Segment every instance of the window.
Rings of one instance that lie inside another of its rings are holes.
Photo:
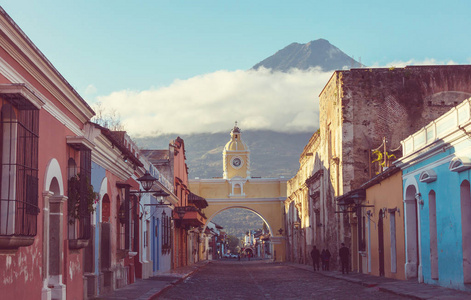
[[[121,250],[127,249],[126,245],[126,241],[128,238],[126,227],[128,227],[126,225],[128,220],[126,210],[126,206],[124,200],[123,202],[119,196],[117,202],[119,206],[119,221],[117,225],[118,227],[118,249],[123,249]]]
[[[118,241],[118,249],[123,250],[131,250],[131,204],[130,189],[130,185],[126,183],[117,183],[117,187],[121,190],[120,194],[117,199],[118,211],[118,215],[119,221],[117,225]]]
[[[0,148],[1,166],[0,203],[0,235],[5,243],[0,242],[0,248],[16,248],[31,245],[34,239],[25,243],[16,244],[2,237],[34,237],[37,233],[37,216],[39,212],[38,201],[38,145],[39,123],[39,111],[33,106],[20,101],[26,100],[21,96],[15,97],[13,93],[8,96],[2,95],[4,99],[0,99],[0,138],[1,144]]]
[[[162,213],[161,225],[162,231],[162,254],[166,254],[171,252],[170,251],[172,246],[172,242],[171,219],[168,215],[167,217],[166,212]]]
[[[81,240],[89,240],[91,233],[91,213],[93,210],[93,204],[96,196],[91,185],[91,150],[82,145],[73,144],[69,144],[68,153],[69,151],[68,170],[68,231],[69,247],[74,248],[80,248],[87,245],[82,243],[78,244],[70,241]],[[76,163],[77,159],[79,162],[79,169]]]

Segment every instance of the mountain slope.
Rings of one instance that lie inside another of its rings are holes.
[[[284,176],[287,178],[294,176],[299,167],[299,156],[312,134],[313,133],[282,133],[271,131],[251,131],[247,130],[242,132],[242,138],[247,144],[251,152],[251,175],[254,177],[275,177]],[[222,159],[222,154],[224,146],[230,139],[230,135],[227,131],[226,133],[215,133],[211,134],[207,133],[187,135],[180,135],[185,143],[187,162],[189,169],[189,178],[199,177],[206,178],[221,177],[223,172]],[[135,139],[141,149],[167,149],[169,142],[178,136],[175,134],[169,134],[156,137]]]
[[[318,66],[324,71],[331,71],[354,67],[360,67],[361,64],[324,39],[319,39],[305,44],[293,43],[253,66],[253,69],[257,69],[261,67],[270,68],[278,71],[287,72],[292,68],[296,68],[304,70]]]

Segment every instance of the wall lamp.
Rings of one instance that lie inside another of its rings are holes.
[[[424,205],[424,201],[422,197],[421,193],[416,193],[415,196],[416,201],[417,199],[418,204],[422,206]]]

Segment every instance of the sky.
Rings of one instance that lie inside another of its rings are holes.
[[[288,73],[249,70],[252,66],[292,43],[306,43],[323,37],[348,55],[370,67],[400,66],[426,64],[471,64],[470,18],[471,0],[437,1],[400,0],[392,1],[295,1],[258,0],[242,1],[177,1],[85,0],[81,1],[59,0],[32,1],[20,0],[2,0],[1,6],[66,79],[93,108],[98,102],[106,111],[117,115],[130,135],[135,137],[167,133],[185,134],[203,132],[229,131],[237,119],[241,129],[270,129],[287,132],[314,131],[318,126],[318,95],[332,74],[315,69],[304,71],[294,70]]]

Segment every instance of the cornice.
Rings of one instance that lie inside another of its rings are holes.
[[[56,107],[55,104],[46,97],[37,89],[32,85],[7,63],[4,59],[0,57],[0,70],[1,74],[7,78],[10,82],[14,83],[18,83],[25,84],[26,87],[33,92],[36,97],[43,103],[42,108],[63,124],[75,134],[80,136],[81,131],[78,125],[74,122],[61,110]]]
[[[311,176],[305,180],[305,184],[309,185],[319,180],[323,174],[323,169],[320,169],[317,171]]]
[[[94,112],[88,105],[66,80],[54,67],[33,43],[29,39],[5,12],[1,9],[0,18],[0,46],[37,81],[82,122],[86,122],[93,117]]]
[[[206,198],[207,202],[216,204],[217,203],[227,203],[232,205],[237,203],[247,205],[258,204],[262,203],[265,204],[268,202],[282,203],[287,199],[285,198],[280,197],[278,198],[211,198]]]
[[[93,161],[117,176],[122,180],[127,180],[134,172],[133,168],[129,165],[123,160],[120,152],[115,148],[113,148],[111,143],[104,137],[100,135],[95,140],[95,147],[92,152],[92,161]]]

